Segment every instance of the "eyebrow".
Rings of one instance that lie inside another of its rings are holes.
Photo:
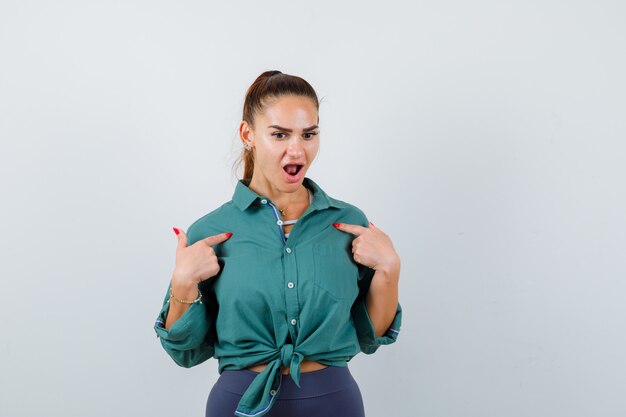
[[[269,128],[273,128],[291,133],[294,130],[275,125],[271,125],[267,127]],[[304,132],[306,132],[314,130],[318,128],[320,126],[316,125],[313,125],[313,126],[303,129]]]

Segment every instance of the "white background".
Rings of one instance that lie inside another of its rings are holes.
[[[626,108],[626,7],[623,1],[309,1],[218,2],[196,1],[1,1],[0,6],[0,132],[1,252],[0,416],[201,416],[209,390],[218,376],[214,358],[192,369],[179,368],[164,352],[152,328],[173,269],[176,240],[171,227],[187,228],[194,220],[230,199],[238,176],[230,169],[241,149],[237,134],[245,91],[262,71],[275,69],[307,79],[320,96],[321,150],[308,174],[332,196],[356,205],[391,238],[402,260],[400,296],[404,317],[398,343],[353,358],[349,366],[363,393],[368,416],[470,417],[499,416],[623,416],[626,412],[626,393],[624,280]]]

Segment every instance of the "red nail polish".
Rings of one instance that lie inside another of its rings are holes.
[[[179,230],[175,227],[173,227],[173,229],[176,235],[180,234],[179,233]]]
[[[228,238],[232,236],[232,234],[233,233],[229,232],[227,233],[226,234],[227,239]]]
[[[333,223],[333,225],[335,228],[339,228],[340,226],[340,224],[338,223]]]

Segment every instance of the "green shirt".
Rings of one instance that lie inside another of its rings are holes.
[[[261,416],[268,412],[279,394],[282,377],[281,366],[290,368],[290,376],[299,388],[300,364],[304,358],[327,365],[344,367],[359,352],[373,354],[379,346],[396,342],[401,325],[402,309],[399,302],[394,320],[385,334],[377,338],[366,308],[365,298],[375,271],[353,261],[351,243],[355,236],[335,228],[332,223],[339,222],[369,226],[369,220],[357,206],[329,197],[313,180],[305,177],[302,184],[313,192],[313,201],[291,229],[288,239],[284,235],[281,218],[275,204],[269,199],[250,190],[248,179],[239,180],[231,200],[195,221],[187,230],[188,246],[205,237],[231,231],[232,237],[213,247],[221,269],[217,275],[199,284],[204,302],[194,304],[167,330],[164,326],[169,307],[169,286],[160,313],[154,327],[165,350],[178,365],[189,368],[215,356],[220,375],[224,369],[244,369],[255,364],[268,363],[267,367],[257,375],[240,400],[235,415],[242,417]]]

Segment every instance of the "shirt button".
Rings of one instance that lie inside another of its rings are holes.
[[[266,199],[262,199],[261,202],[262,204],[266,204],[267,202],[267,200]]]
[[[272,396],[276,395],[276,391],[272,389],[270,392],[270,393]]]
[[[277,223],[278,225],[282,225],[283,223],[283,221],[282,220],[278,220]]]
[[[287,284],[288,288],[292,288],[294,287],[294,283],[292,282],[290,282]]]
[[[296,325],[297,322],[296,319],[292,319],[291,322],[292,325]]]
[[[291,248],[288,247],[285,249],[287,253],[291,253]]]

